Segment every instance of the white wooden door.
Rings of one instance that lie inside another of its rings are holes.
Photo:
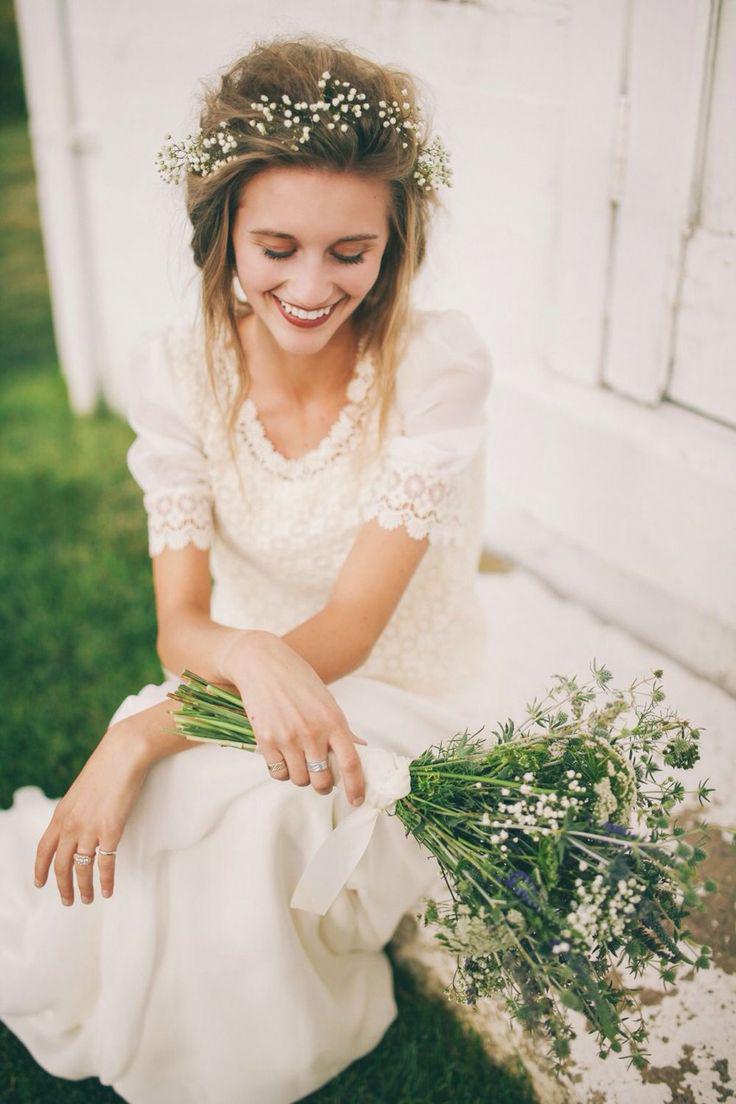
[[[697,148],[694,160],[693,185],[673,331],[673,351],[665,394],[670,400],[736,428],[736,0],[725,0],[713,6]]]
[[[622,158],[611,262],[612,279],[608,309],[608,339],[603,358],[603,381],[617,392],[653,405],[667,400],[736,428],[736,374],[733,367],[736,344],[736,41],[736,0],[648,0],[633,7],[622,98],[627,123]]]

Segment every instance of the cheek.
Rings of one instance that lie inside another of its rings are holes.
[[[238,268],[241,275],[241,282],[244,288],[249,287],[255,291],[265,291],[276,285],[279,281],[278,272],[278,263],[271,260],[260,254],[244,256],[238,262]]]
[[[378,277],[380,270],[380,258],[366,257],[364,263],[343,267],[347,270],[340,282],[347,292],[353,295],[360,296],[366,294],[374,284]]]

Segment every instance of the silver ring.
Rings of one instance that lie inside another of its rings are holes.
[[[97,849],[97,853],[103,855],[107,855],[112,856],[116,855],[116,850],[109,851],[103,849],[99,847]]]
[[[82,865],[87,865],[94,861],[94,854],[92,855],[81,853],[75,852],[73,855],[73,860],[75,864]]]
[[[309,772],[320,772],[328,769],[328,760],[326,759],[312,762],[307,761],[307,767]]]

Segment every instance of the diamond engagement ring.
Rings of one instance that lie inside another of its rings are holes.
[[[87,865],[94,861],[94,855],[87,854],[75,852],[73,855],[73,860],[76,864],[81,865]]]
[[[286,767],[286,762],[283,760],[272,763],[267,763],[268,771],[274,771]]]
[[[309,772],[316,772],[323,771],[328,769],[328,763],[327,759],[311,762],[307,761],[307,767]]]

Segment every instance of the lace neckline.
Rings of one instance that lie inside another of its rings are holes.
[[[254,402],[248,397],[244,400],[236,422],[236,432],[249,446],[252,452],[264,467],[285,478],[299,478],[323,469],[333,458],[350,450],[357,436],[357,429],[367,404],[367,399],[374,377],[374,366],[372,356],[365,353],[365,340],[360,343],[354,369],[346,389],[346,401],[328,431],[316,445],[298,457],[287,457],[277,449],[266,433]]]

